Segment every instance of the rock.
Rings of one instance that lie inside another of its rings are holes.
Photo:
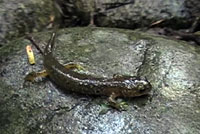
[[[162,20],[162,22],[158,25],[161,26],[170,27],[175,29],[186,28],[190,27],[195,18],[199,16],[199,8],[200,2],[197,0],[164,0],[166,1],[160,0],[153,1],[139,0],[106,0],[102,1],[92,0],[56,0],[58,4],[61,8],[64,15],[65,21],[64,26],[84,25],[88,25],[90,22],[90,13],[94,14],[94,22],[97,26],[125,28],[133,29],[141,27],[149,27],[153,23]]]
[[[0,3],[0,46],[2,46],[6,44],[13,38],[23,36],[25,33],[30,32],[40,31],[43,30],[49,26],[47,25],[51,22],[50,17],[53,16],[58,18],[59,17],[56,10],[55,10],[53,2],[48,0],[18,0],[17,2],[14,0],[8,0],[10,1],[5,0],[1,0]]]
[[[81,134],[87,133],[96,134],[114,134],[118,133],[122,134],[135,133],[141,134],[150,133],[156,134],[167,133],[177,133],[198,134],[200,127],[200,80],[200,47],[189,45],[185,42],[172,40],[149,34],[130,30],[105,28],[92,28],[86,27],[84,28],[71,28],[58,31],[58,36],[56,43],[55,55],[61,63],[71,62],[71,61],[79,63],[86,68],[87,72],[98,77],[112,77],[113,74],[132,75],[146,76],[151,83],[153,87],[151,95],[134,98],[123,98],[129,105],[129,110],[120,112],[110,108],[107,113],[101,114],[104,108],[101,104],[105,102],[106,97],[100,96],[91,96],[65,92],[58,88],[47,78],[39,79],[34,83],[24,83],[24,78],[30,71],[38,71],[42,69],[42,57],[33,46],[36,59],[36,65],[32,66],[28,64],[26,56],[25,47],[30,42],[21,38],[11,42],[4,47],[0,48],[1,57],[0,70],[0,114],[0,130],[1,134],[10,134],[14,132],[17,134],[26,133],[53,133],[66,134],[64,133]],[[41,46],[49,39],[51,32],[43,32],[33,36]]]

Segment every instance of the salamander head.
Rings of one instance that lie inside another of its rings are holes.
[[[145,95],[149,94],[149,91],[150,93],[152,87],[149,81],[148,82],[146,78],[140,78],[134,77],[132,78],[131,78],[124,80],[123,84],[124,82],[124,86],[122,91],[121,89],[121,94],[126,97],[133,97]]]

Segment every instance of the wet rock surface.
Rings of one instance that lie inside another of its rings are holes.
[[[4,47],[0,48],[0,111],[0,130],[1,134],[10,134],[14,132],[17,134],[26,133],[60,133],[83,134],[87,133],[94,134],[124,134],[133,133],[144,134],[148,133],[153,134],[169,133],[170,134],[177,133],[198,134],[200,129],[200,71],[200,47],[196,46],[191,46],[184,42],[179,42],[140,32],[120,29],[90,28],[72,28],[60,30],[56,42],[55,55],[61,63],[72,62],[80,63],[87,71],[86,72],[97,77],[112,77],[113,74],[132,75],[146,76],[153,86],[152,92],[149,96],[145,96],[134,98],[123,98],[129,105],[129,110],[120,112],[113,108],[102,114],[103,105],[107,97],[101,96],[91,96],[65,92],[58,88],[47,78],[43,78],[37,79],[35,83],[24,82],[24,78],[30,71],[38,71],[42,69],[42,57],[33,46],[36,60],[36,65],[32,66],[28,64],[26,56],[25,47],[30,42],[22,38],[16,40]],[[51,32],[34,34],[34,37],[41,46],[49,39]]]
[[[24,35],[24,34],[28,32],[39,31],[43,30],[47,27],[51,20],[50,21],[50,16],[54,16],[57,15],[52,1],[46,0],[17,0],[19,1],[12,0],[6,1],[8,0],[1,0],[0,3],[0,46],[2,46],[6,44],[12,39],[16,37],[20,37]]]

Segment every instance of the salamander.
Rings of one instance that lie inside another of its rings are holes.
[[[63,90],[76,92],[78,93],[92,95],[101,95],[108,96],[108,100],[109,104],[115,108],[119,109],[123,109],[123,104],[121,103],[117,103],[116,100],[117,97],[133,97],[140,96],[148,94],[151,90],[152,87],[149,81],[145,78],[138,77],[134,76],[116,76],[112,78],[97,78],[93,76],[81,73],[78,72],[73,70],[75,68],[79,68],[78,64],[73,64],[73,63],[65,65],[61,64],[53,55],[53,49],[54,47],[56,34],[54,33],[53,33],[44,50],[45,51],[42,51],[33,39],[31,36],[27,37],[30,41],[40,52],[43,56],[43,62],[45,70],[39,73],[31,73],[24,79],[33,81],[35,77],[42,76],[46,76],[48,75],[51,80],[59,87]]]

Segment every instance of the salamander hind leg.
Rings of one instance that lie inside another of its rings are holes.
[[[113,93],[109,96],[108,100],[109,104],[109,105],[113,107],[114,108],[115,108],[120,111],[124,111],[127,110],[128,106],[127,103],[123,102],[117,102],[116,99],[118,97],[117,94]]]
[[[48,72],[47,74],[46,70],[43,70],[39,72],[32,72],[25,76],[27,77],[24,78],[25,80],[26,81],[34,82],[35,79],[39,77],[47,77],[48,76]]]

